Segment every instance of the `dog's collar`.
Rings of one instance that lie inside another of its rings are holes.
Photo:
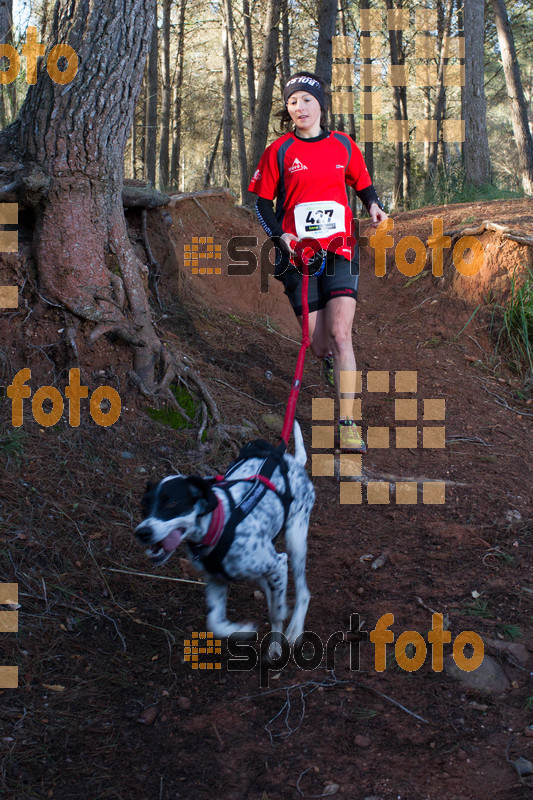
[[[205,547],[213,547],[219,540],[225,524],[225,516],[223,503],[220,498],[217,498],[217,505],[212,514],[208,530],[201,543]]]

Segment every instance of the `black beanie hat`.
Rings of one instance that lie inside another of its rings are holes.
[[[283,94],[284,102],[286,106],[290,96],[297,91],[304,91],[314,96],[318,101],[323,110],[325,107],[325,98],[323,89],[319,81],[309,76],[301,75],[297,75],[286,82]]]

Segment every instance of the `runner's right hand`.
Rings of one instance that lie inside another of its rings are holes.
[[[292,255],[294,255],[293,243],[294,244],[299,241],[297,237],[290,233],[284,233],[280,238],[280,242],[282,242],[284,246],[289,252]]]

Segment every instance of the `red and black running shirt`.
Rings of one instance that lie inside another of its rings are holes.
[[[276,217],[284,231],[300,238],[315,237],[324,249],[330,249],[351,259],[353,251],[347,240],[351,233],[352,212],[348,204],[346,184],[353,186],[357,192],[373,185],[361,152],[355,142],[345,133],[334,131],[324,131],[320,136],[312,139],[303,139],[290,132],[280,137],[265,149],[250,184],[248,190],[267,200],[276,200]]]

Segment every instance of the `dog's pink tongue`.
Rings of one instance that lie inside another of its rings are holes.
[[[165,539],[160,542],[161,545],[166,552],[173,552],[179,545],[181,541],[182,536],[180,530],[176,529],[171,532]]]

